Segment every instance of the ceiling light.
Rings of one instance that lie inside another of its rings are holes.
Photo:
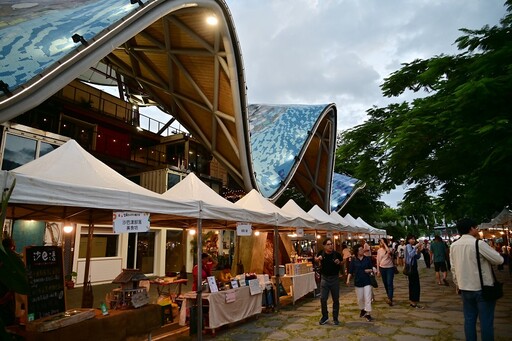
[[[216,16],[213,14],[207,16],[206,21],[208,25],[214,26],[218,24],[218,20]]]

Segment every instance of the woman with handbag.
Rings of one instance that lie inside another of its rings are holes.
[[[395,268],[394,261],[394,251],[388,247],[387,239],[382,237],[379,241],[379,248],[377,252],[377,276],[381,276],[387,296],[385,300],[389,306],[393,306],[393,293],[394,272]]]
[[[405,262],[405,267],[408,271],[409,292],[410,308],[424,308],[418,304],[420,300],[420,283],[419,278],[418,265],[417,260],[420,259],[423,245],[420,243],[416,244],[416,237],[412,235],[408,235],[406,239]]]
[[[356,244],[353,248],[354,257],[351,261],[346,283],[349,287],[351,277],[354,276],[354,284],[359,308],[361,309],[360,316],[365,318],[369,322],[373,321],[371,314],[372,309],[371,305],[372,301],[372,288],[370,276],[373,274],[373,265],[370,257],[364,255],[365,250],[361,244]]]

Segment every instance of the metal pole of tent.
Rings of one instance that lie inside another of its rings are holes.
[[[280,302],[279,287],[280,283],[279,264],[279,237],[277,223],[274,227],[274,272],[276,280],[275,301],[276,311],[279,311]]]
[[[196,300],[197,306],[197,340],[202,340],[203,317],[202,310],[202,249],[202,219],[198,217],[197,224],[197,302]]]
[[[87,284],[89,276],[90,269],[90,265],[92,249],[92,244],[94,228],[94,224],[92,220],[92,210],[91,208],[89,219],[88,236],[87,243],[86,256],[84,274],[82,292],[82,299],[81,308],[92,308],[89,303],[90,299],[91,298],[87,297],[91,295],[87,293]]]

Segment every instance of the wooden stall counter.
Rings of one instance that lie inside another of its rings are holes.
[[[38,332],[18,329],[10,330],[12,332],[21,336],[28,341],[87,341],[91,340],[98,341],[134,341],[148,338],[152,331],[161,327],[161,307],[158,305],[150,304],[137,309],[117,310],[109,310],[109,315],[103,316],[100,309],[95,309],[95,317],[67,326],[58,329],[42,332]]]

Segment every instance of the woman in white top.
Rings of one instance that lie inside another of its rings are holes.
[[[382,237],[379,241],[379,248],[377,252],[377,276],[381,276],[387,295],[386,302],[389,306],[393,306],[393,292],[394,270],[394,251],[388,247],[387,239]]]

